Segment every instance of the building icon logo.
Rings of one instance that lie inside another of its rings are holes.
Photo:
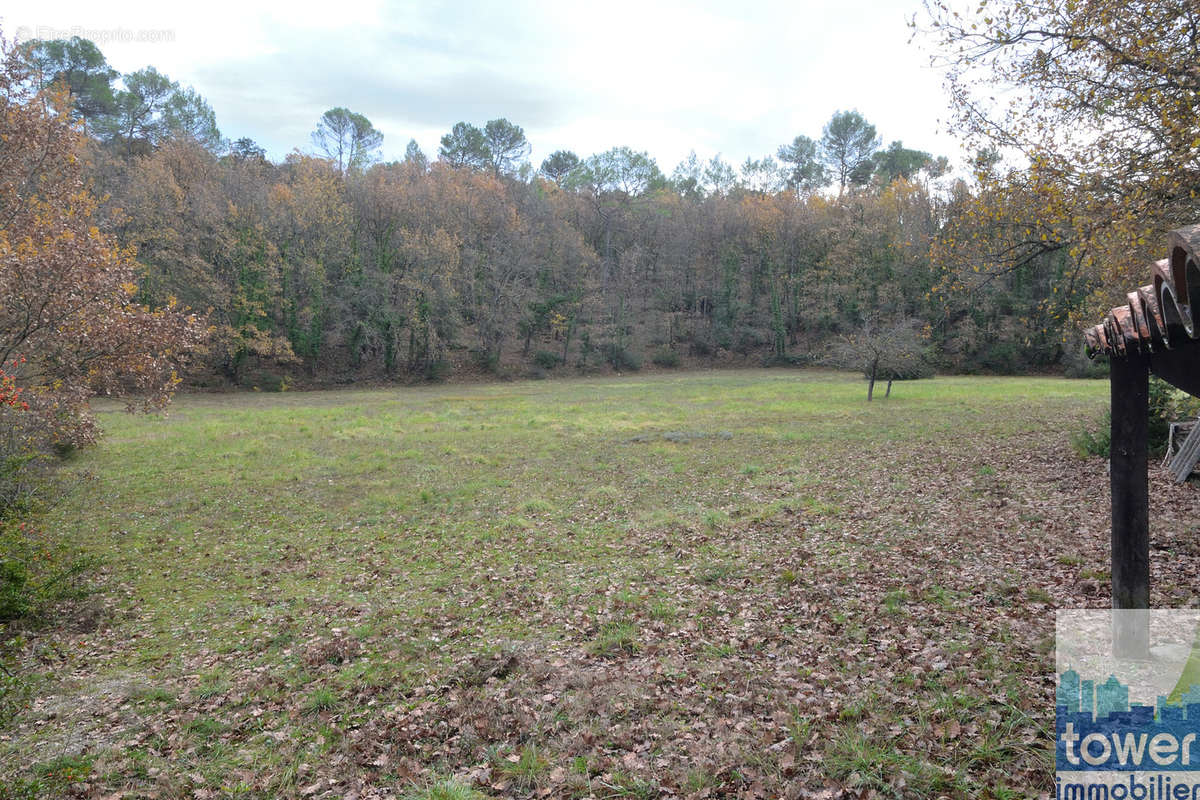
[[[1200,647],[1195,640],[1199,612],[1160,612],[1166,616],[1150,623],[1159,612],[1140,612],[1151,629],[1150,647],[1136,658],[1112,656],[1111,643],[1115,622],[1103,619],[1123,612],[1060,612],[1056,631],[1055,800],[1200,800]],[[1081,615],[1075,619],[1064,620],[1064,615]]]

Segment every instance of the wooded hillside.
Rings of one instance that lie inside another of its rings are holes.
[[[402,162],[380,163],[381,135],[364,116],[344,108],[331,109],[317,123],[311,142],[276,164],[251,139],[225,140],[204,97],[150,68],[120,77],[90,41],[25,43],[42,81],[66,83],[89,141],[84,161],[98,194],[107,195],[105,228],[138,252],[141,300],[155,308],[173,299],[208,315],[215,332],[197,383],[278,386],[289,380],[434,379],[468,371],[538,376],[552,370],[595,370],[699,364],[825,363],[858,333],[892,326],[919,331],[930,357],[920,369],[1009,372],[1057,368],[1078,349],[1061,322],[1092,286],[1077,280],[1069,291],[1055,292],[1067,258],[1053,251],[984,282],[966,280],[974,266],[935,267],[929,254],[935,240],[973,200],[975,181],[947,176],[947,161],[896,143],[883,148],[874,127],[856,110],[836,113],[817,140],[800,135],[773,154],[735,167],[719,159],[687,159],[666,176],[649,154],[619,147],[585,158],[560,150],[534,169],[523,129],[505,119],[455,125],[432,160],[412,142]]]

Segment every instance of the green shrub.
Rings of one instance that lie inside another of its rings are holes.
[[[1156,417],[1161,421],[1157,428],[1164,448],[1168,431],[1168,423],[1172,421],[1183,421],[1196,418],[1200,413],[1200,399],[1192,396],[1155,377],[1150,378],[1150,395],[1149,400],[1152,420]],[[1154,436],[1152,423],[1152,437]]]
[[[472,359],[477,367],[485,371],[496,374],[499,370],[499,358],[498,354],[474,348],[471,352]]]
[[[42,459],[38,453],[8,453],[0,452],[0,519],[30,513],[36,506],[35,500],[43,485],[44,477],[38,466]]]
[[[763,359],[763,366],[768,368],[779,367],[803,367],[814,363],[813,357],[809,354],[780,354],[772,353]]]
[[[554,368],[559,365],[561,359],[557,353],[541,350],[533,354],[533,363],[538,367],[545,370],[549,370]]]
[[[21,650],[23,639],[17,632],[21,627],[45,621],[41,618],[52,605],[63,600],[79,598],[85,595],[79,577],[92,565],[63,544],[54,542],[24,525],[0,521],[0,635],[0,702],[0,729],[4,728],[26,704],[36,688],[36,681],[26,672],[10,669],[13,655]],[[4,786],[0,781],[0,798],[5,797]]]
[[[0,561],[0,620],[9,620],[23,617],[31,611],[33,599],[28,586],[28,571],[24,562],[11,558]]]
[[[287,391],[288,385],[286,376],[266,371],[258,371],[243,378],[243,384],[259,391],[268,392],[280,392]]]
[[[771,331],[748,326],[739,326],[733,335],[732,349],[739,354],[745,355],[763,348],[771,343]]]
[[[1152,376],[1149,385],[1149,401],[1148,446],[1150,451],[1160,453],[1165,450],[1169,433],[1169,426],[1177,410],[1173,401],[1173,396],[1176,390],[1168,384],[1161,380]]]
[[[989,340],[981,346],[974,359],[977,370],[972,370],[989,374],[1011,375],[1016,374],[1027,368],[1024,357],[1025,353],[1019,343],[1008,340]]]
[[[712,327],[712,341],[715,345],[715,349],[731,349],[733,342],[733,334],[729,326],[723,323],[715,323]]]
[[[652,358],[652,363],[661,367],[672,368],[677,367],[681,364],[679,355],[672,349],[665,348],[656,352]]]
[[[1108,377],[1110,373],[1109,363],[1107,359],[1092,360],[1087,357],[1082,347],[1075,349],[1069,349],[1065,351],[1061,361],[1063,368],[1064,376],[1070,378],[1099,379]]]
[[[441,382],[445,380],[451,371],[451,366],[449,362],[443,359],[438,359],[429,362],[424,369],[424,376],[426,380],[433,382]]]
[[[28,673],[18,669],[17,656],[28,642],[21,634],[5,639],[0,638],[0,728],[7,728],[19,713],[26,709],[39,684],[39,680]],[[4,798],[4,785],[0,781],[0,798]],[[33,797],[40,796],[34,793]]]
[[[638,371],[642,365],[640,356],[617,343],[611,342],[604,345],[603,352],[606,362],[616,370]]]
[[[79,578],[91,565],[63,544],[49,541],[42,534],[23,524],[0,523],[0,580],[0,623],[39,615],[47,606],[59,601],[84,596]]]
[[[42,424],[43,416],[0,405],[0,521],[26,515],[36,510],[49,483],[50,468],[55,464],[55,438]],[[57,439],[67,444],[71,439]],[[73,452],[63,452],[65,458]]]
[[[1180,391],[1158,378],[1151,376],[1149,391],[1148,448],[1152,455],[1162,455],[1166,450],[1170,422],[1195,418],[1200,412],[1200,400]],[[1082,457],[1092,456],[1109,457],[1111,441],[1111,413],[1106,411],[1098,425],[1087,427],[1073,435],[1071,442],[1074,450]]]
[[[581,370],[587,368],[592,354],[594,350],[591,340],[589,331],[583,330],[580,335],[580,344],[577,365]]]

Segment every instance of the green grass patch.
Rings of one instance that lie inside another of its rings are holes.
[[[872,690],[872,666],[903,658],[873,652],[876,642],[942,642],[954,624],[968,640],[984,605],[999,613],[1042,598],[1032,577],[959,565],[991,546],[1020,546],[1023,536],[994,537],[995,493],[977,490],[1004,477],[1008,506],[1059,519],[1006,457],[1094,415],[1106,402],[1106,385],[1049,379],[940,378],[906,384],[900,396],[867,405],[860,376],[817,370],[749,370],[493,384],[179,397],[168,416],[133,416],[97,403],[105,438],[64,466],[67,496],[37,519],[44,543],[102,568],[89,574],[104,620],[66,620],[57,639],[32,645],[16,631],[3,662],[22,682],[10,687],[0,672],[0,715],[17,733],[0,744],[0,760],[44,796],[62,795],[62,770],[91,768],[92,762],[47,767],[46,752],[69,736],[90,736],[100,755],[88,780],[96,796],[153,791],[187,797],[191,777],[202,776],[212,796],[291,797],[344,769],[409,798],[468,800],[498,782],[523,795],[630,797],[740,791],[763,779],[768,795],[787,795],[789,779],[817,788],[825,778],[888,795],[891,774],[906,774],[910,792],[970,796],[955,776],[966,770],[988,791],[1030,756],[986,735],[930,767],[914,754],[936,725],[990,712],[955,699],[960,684],[1001,685],[1005,673],[1032,667],[984,654],[1029,652],[1004,646],[1002,629],[973,642],[970,677],[950,663],[934,675],[899,668],[885,683],[913,697],[918,734],[866,734],[877,712],[853,697]],[[987,538],[937,542],[948,507],[987,521]],[[738,742],[705,761],[679,756],[684,738],[703,750],[718,728]],[[840,696],[840,716],[798,709],[797,675],[812,696]],[[466,780],[486,748],[501,754],[478,787]],[[1058,569],[1080,555],[1045,552],[1040,559]],[[1012,515],[1012,532],[1026,532],[1040,520]],[[773,765],[784,755],[795,755],[795,778]],[[802,757],[822,741],[823,762]],[[58,716],[36,716],[34,698]]]
[[[610,622],[605,624],[589,647],[590,653],[602,657],[613,657],[623,654],[631,654],[637,652],[641,647],[636,626],[628,622]]]
[[[405,800],[486,800],[486,795],[466,784],[454,779],[444,779],[436,781],[425,787],[411,791],[403,796]]]

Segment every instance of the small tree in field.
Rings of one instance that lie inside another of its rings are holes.
[[[177,369],[206,333],[201,322],[173,305],[155,310],[138,303],[137,266],[132,253],[97,228],[97,201],[84,183],[79,156],[85,140],[71,114],[68,94],[60,86],[40,88],[12,45],[0,38],[0,378],[0,484],[15,481],[34,453],[51,446],[65,450],[93,442],[96,432],[87,401],[97,393],[130,397],[130,408],[164,406],[178,382]],[[0,494],[0,515],[11,507]]]
[[[861,370],[868,381],[868,402],[872,399],[876,380],[887,380],[886,397],[890,396],[893,381],[919,377],[924,366],[925,347],[929,334],[921,321],[906,316],[885,323],[870,317],[857,332],[842,336],[833,347],[831,361],[842,368]]]

